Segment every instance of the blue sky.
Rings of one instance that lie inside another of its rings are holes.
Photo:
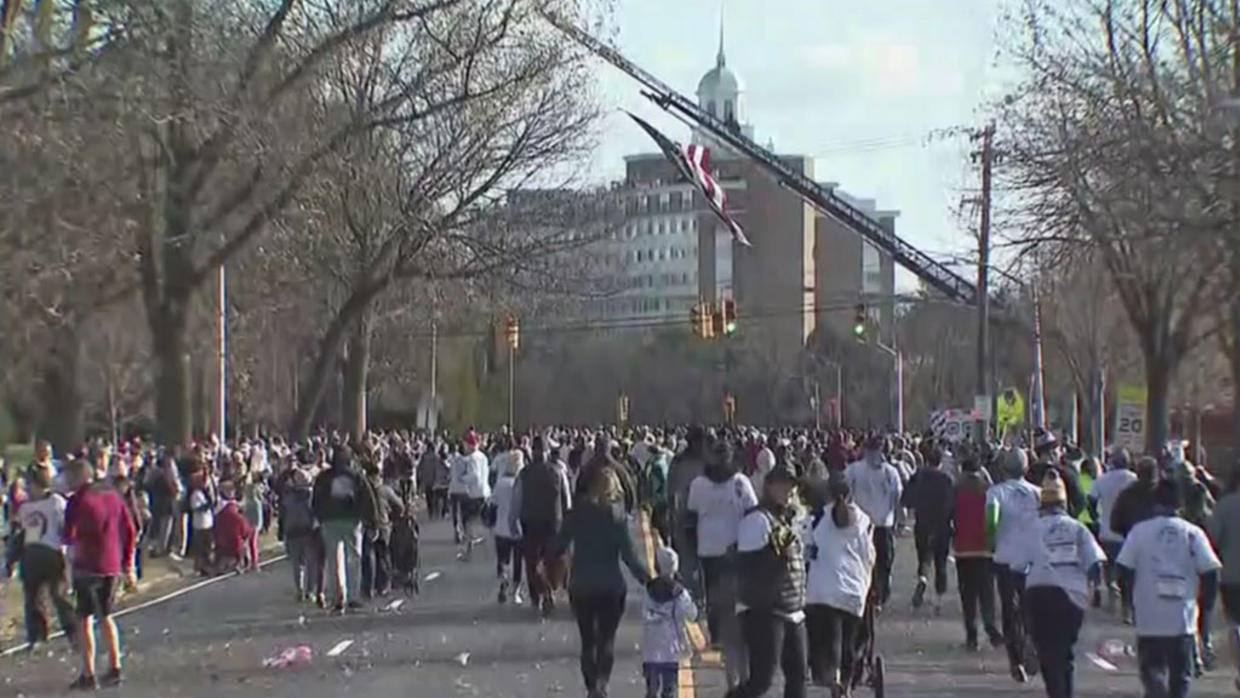
[[[727,60],[744,84],[749,119],[761,144],[773,140],[777,152],[814,155],[816,180],[837,182],[851,195],[877,199],[880,208],[901,210],[897,231],[930,254],[963,254],[972,244],[957,212],[961,198],[975,195],[978,175],[968,164],[969,141],[964,136],[929,138],[936,130],[980,125],[982,101],[997,90],[995,28],[1000,0],[876,0],[868,3],[813,0],[616,0],[616,43],[625,55],[691,99],[699,79],[715,62],[721,5],[725,14]],[[599,60],[599,82],[605,104],[616,109],[608,119],[591,171],[612,180],[623,175],[623,155],[652,150],[652,143],[618,111],[627,108],[683,141],[688,129],[639,96],[637,83]],[[897,284],[908,288],[913,278],[903,274]]]

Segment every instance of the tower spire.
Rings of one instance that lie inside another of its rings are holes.
[[[726,66],[726,59],[724,45],[724,8],[721,2],[719,33],[719,41],[717,57],[717,67],[721,68]]]

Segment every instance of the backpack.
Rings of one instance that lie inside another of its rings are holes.
[[[281,512],[283,516],[283,529],[285,533],[294,535],[308,533],[314,529],[314,517],[311,505],[312,494],[310,488],[291,488],[285,492],[281,500]]]
[[[520,518],[524,520],[535,520],[539,521],[550,520],[559,521],[563,518],[562,503],[562,481],[549,462],[545,462],[538,464],[531,464],[519,474],[522,490]]]
[[[357,491],[357,478],[350,473],[343,472],[335,474],[330,482],[330,496],[332,500],[342,507],[352,508],[359,494]]]

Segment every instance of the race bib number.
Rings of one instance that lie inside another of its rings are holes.
[[[1160,598],[1173,599],[1183,599],[1188,598],[1188,585],[1186,580],[1180,577],[1166,576],[1162,576],[1157,579],[1155,585],[1157,594]]]
[[[1077,547],[1074,542],[1063,542],[1049,545],[1047,549],[1049,562],[1052,566],[1073,565],[1078,563]]]

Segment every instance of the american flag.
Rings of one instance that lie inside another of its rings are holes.
[[[683,147],[637,116],[629,113],[630,117],[656,142],[666,157],[677,169],[682,177],[693,184],[703,196],[712,210],[728,227],[737,243],[748,248],[751,244],[740,225],[728,214],[726,193],[723,187],[718,184],[711,173],[709,148],[693,144]]]

